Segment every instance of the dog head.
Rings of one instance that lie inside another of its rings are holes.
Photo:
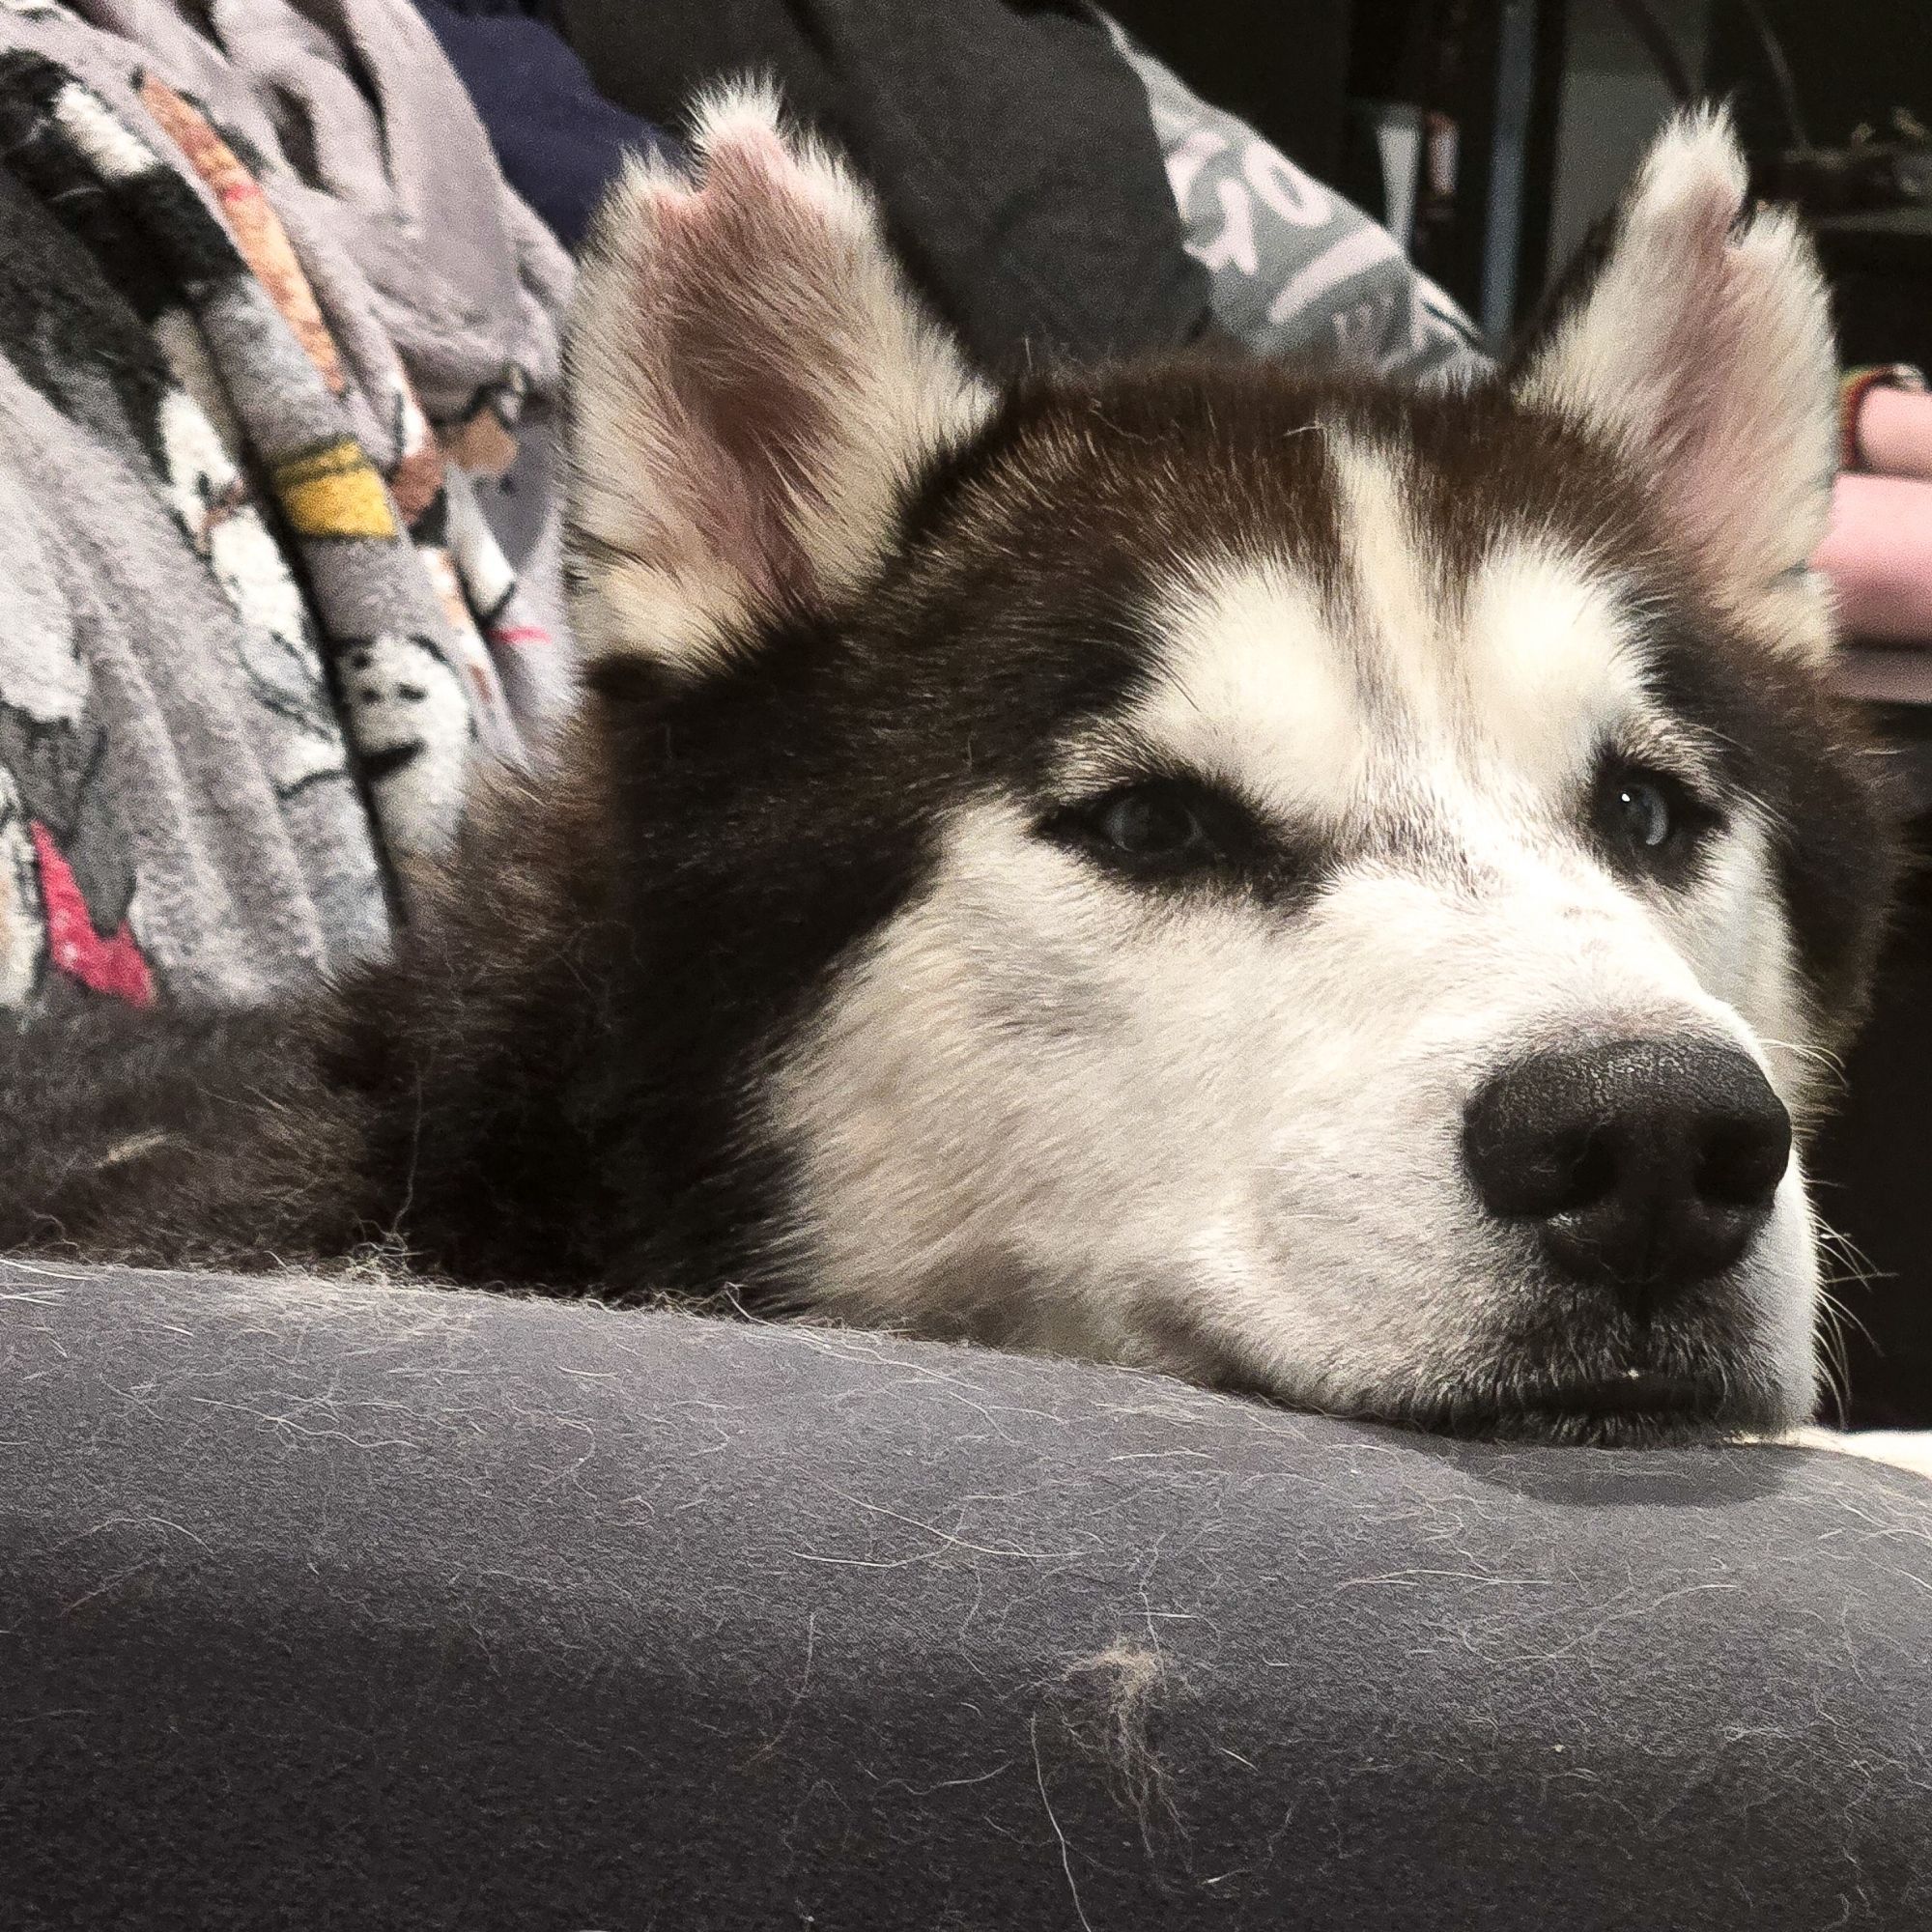
[[[1824,527],[1833,462],[1833,370],[1823,291],[1806,242],[1782,214],[1742,215],[1743,166],[1720,120],[1683,121],[1645,162],[1600,264],[1505,376],[1437,396],[1205,359],[985,385],[906,293],[863,190],[753,94],[705,114],[697,183],[639,169],[615,195],[585,275],[573,355],[574,555],[601,751],[619,803],[612,863],[648,963],[628,1014],[653,1065],[632,1150],[659,1177],[640,1264],[688,1286],[740,1285],[769,1305],[1158,1366],[1323,1408],[1452,1428],[1613,1439],[1796,1423],[1813,1405],[1816,1236],[1794,1141],[1870,964],[1887,845],[1865,762],[1824,689],[1830,611],[1805,562]]]

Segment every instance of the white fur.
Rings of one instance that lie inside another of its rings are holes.
[[[1582,782],[1600,747],[1614,728],[1631,729],[1634,721],[1647,718],[1634,623],[1608,582],[1588,558],[1566,554],[1548,543],[1532,539],[1504,544],[1484,562],[1472,585],[1463,641],[1472,691],[1481,697],[1466,724],[1498,761],[1516,766],[1534,791],[1556,797]]]
[[[1313,587],[1297,581],[1279,560],[1204,562],[1154,605],[1149,623],[1165,643],[1162,677],[1125,720],[1131,737],[1229,788],[1284,823],[1337,826],[1346,821],[1368,778],[1363,743],[1356,726],[1361,701],[1352,668],[1333,647]]]
[[[1180,1369],[1227,1360],[1284,1396],[1320,1405],[1378,1406],[1492,1370],[1492,1323],[1519,1307],[1525,1257],[1477,1210],[1459,1165],[1461,1110],[1485,1076],[1527,1042],[1677,1028],[1749,1041],[1735,1014],[1698,986],[1639,907],[1526,849],[1479,903],[1459,905],[1429,884],[1367,867],[1293,923],[1228,905],[1180,914],[1137,903],[996,810],[962,820],[931,895],[889,928],[830,1003],[822,1025],[776,1089],[777,1123],[804,1159],[804,1226],[817,1287],[834,1311]],[[1761,1302],[1761,1373],[1784,1392],[1793,1421],[1809,1409],[1815,1274],[1801,1180],[1792,1174],[1746,1290]]]
[[[1501,541],[1476,571],[1462,615],[1447,611],[1406,512],[1394,459],[1341,434],[1326,438],[1358,523],[1350,526],[1351,590],[1345,628],[1331,630],[1315,584],[1295,580],[1282,558],[1202,558],[1150,611],[1150,628],[1165,641],[1164,675],[1126,718],[1127,735],[1235,789],[1293,827],[1341,828],[1383,774],[1361,724],[1364,712],[1399,713],[1407,730],[1452,740],[1476,766],[1495,766],[1539,798],[1580,784],[1613,726],[1645,741],[1662,729],[1644,696],[1635,624],[1593,560],[1534,536]]]
[[[1437,696],[1437,660],[1431,563],[1418,540],[1416,525],[1404,499],[1406,477],[1402,458],[1345,433],[1330,432],[1324,439],[1327,460],[1336,484],[1345,555],[1350,575],[1350,633],[1358,650],[1369,652],[1383,667],[1388,682],[1400,688],[1408,706],[1432,712]]]
[[[1826,530],[1836,440],[1835,360],[1823,282],[1810,242],[1791,214],[1765,210],[1741,219],[1747,175],[1726,115],[1707,110],[1684,116],[1652,150],[1622,215],[1618,242],[1588,298],[1531,362],[1520,384],[1525,398],[1570,414],[1615,442],[1654,472],[1664,516],[1689,538],[1712,590],[1731,611],[1787,648],[1813,656],[1827,649],[1832,635],[1824,591],[1804,567]]]

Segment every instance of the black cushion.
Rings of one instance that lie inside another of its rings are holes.
[[[1621,1453],[1471,1446],[1276,1411],[1137,1374],[859,1336],[384,1287],[12,1267],[0,1273],[0,1885],[8,1926],[964,1927],[1794,1928],[1932,1925],[1932,1485],[1847,1459],[1776,1448]]]

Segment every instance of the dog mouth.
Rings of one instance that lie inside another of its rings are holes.
[[[1752,1308],[1719,1282],[1681,1302],[1670,1318],[1636,1319],[1626,1309],[1592,1312],[1572,1302],[1490,1334],[1488,1344],[1436,1383],[1412,1384],[1401,1422],[1463,1438],[1624,1447],[1685,1444],[1788,1427],[1801,1391],[1787,1384]]]
[[[1607,1378],[1524,1389],[1508,1405],[1499,1405],[1483,1433],[1496,1437],[1638,1446],[1687,1441],[1716,1435],[1728,1427],[1726,1389],[1714,1380],[1632,1367]]]
[[[1668,1446],[1717,1438],[1755,1425],[1757,1418],[1745,1413],[1734,1383],[1715,1374],[1679,1373],[1634,1367],[1600,1375],[1559,1379],[1539,1379],[1492,1389],[1455,1393],[1400,1416],[1401,1422],[1432,1432],[1464,1438],[1612,1447]]]
[[[1566,1389],[1554,1387],[1531,1397],[1524,1406],[1560,1408],[1604,1415],[1684,1413],[1691,1416],[1708,1410],[1714,1392],[1691,1377],[1632,1367],[1607,1379],[1580,1382]]]
[[[1801,1389],[1786,1384],[1747,1312],[1716,1297],[1673,1323],[1611,1321],[1587,1336],[1574,1319],[1488,1335],[1486,1346],[1445,1372],[1414,1371],[1350,1390],[1299,1391],[1228,1354],[1190,1358],[1180,1373],[1213,1387],[1339,1417],[1467,1440],[1624,1448],[1682,1446],[1782,1431],[1802,1418]]]

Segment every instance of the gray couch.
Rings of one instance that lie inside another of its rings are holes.
[[[1841,1458],[1768,1448],[1627,1454],[1467,1446],[1278,1411],[1134,1374],[857,1336],[389,1288],[11,1267],[0,1278],[0,1921],[11,1927],[1086,1928],[1804,1928],[1932,1925],[1932,1485]]]

